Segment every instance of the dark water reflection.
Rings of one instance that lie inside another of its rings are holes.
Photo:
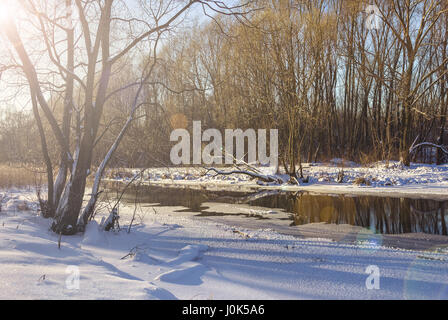
[[[213,191],[169,188],[146,186],[138,191],[138,203],[157,203],[162,206],[181,206],[189,208],[181,211],[197,212],[201,215],[212,215],[205,210],[210,208],[202,204],[206,202],[213,202],[243,204],[260,207],[283,209],[291,214],[291,225],[301,225],[313,223],[346,224],[368,228],[375,233],[388,234],[414,233],[419,232],[431,234],[447,235],[448,211],[448,201],[442,201],[423,199],[397,198],[373,196],[358,196],[313,194],[305,192],[278,192],[266,191],[259,193],[248,193],[221,191]],[[135,190],[129,190],[123,199],[134,202],[135,198]],[[217,215],[235,215],[235,213],[211,213]]]
[[[375,233],[388,234],[414,233],[419,232],[434,234],[447,235],[448,206],[446,201],[440,201],[424,199],[395,198],[370,196],[320,195],[305,193],[281,194],[255,200],[250,202],[253,205],[268,207],[277,207],[282,208],[289,212],[293,213],[294,225],[299,225],[322,222],[334,224],[347,224],[369,228]]]

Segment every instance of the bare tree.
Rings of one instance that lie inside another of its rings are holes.
[[[176,2],[172,1],[136,1],[128,4],[118,0],[67,0],[50,3],[38,0],[20,0],[21,8],[26,12],[28,22],[26,27],[31,29],[44,44],[43,52],[53,73],[59,78],[50,85],[63,88],[64,102],[62,125],[58,121],[46,96],[45,81],[39,75],[36,62],[30,54],[16,23],[11,21],[5,25],[4,31],[20,62],[31,91],[31,96],[35,99],[49,124],[58,144],[61,153],[59,170],[50,202],[54,207],[54,218],[53,231],[62,234],[72,234],[76,232],[86,186],[86,179],[91,173],[93,154],[99,128],[99,124],[106,106],[111,78],[115,75],[117,65],[124,59],[139,50],[145,50],[153,55],[147,61],[155,62],[156,45],[161,35],[171,31],[193,5],[201,5],[204,11],[240,15],[243,5],[230,7],[219,1],[193,0]],[[87,221],[96,202],[98,186],[105,167],[122,139],[138,107],[142,86],[153,68],[145,68],[144,73],[137,82],[139,86],[127,121],[107,153],[97,172],[92,197],[86,210],[79,222],[82,226]],[[74,133],[69,129],[73,112],[76,116]],[[79,98],[75,104],[74,93],[75,88],[80,91]],[[74,135],[74,149],[70,138]]]

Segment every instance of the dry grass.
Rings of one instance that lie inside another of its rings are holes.
[[[24,187],[28,187],[40,185],[46,183],[46,173],[42,169],[24,165],[22,166],[16,166],[0,165],[0,188],[11,188],[15,187],[19,188]]]
[[[363,185],[370,186],[371,184],[371,183],[367,178],[363,177],[358,177],[354,180],[354,184],[360,186],[358,185]]]

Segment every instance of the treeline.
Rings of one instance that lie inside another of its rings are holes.
[[[447,145],[448,76],[448,0],[390,0],[374,1],[368,12],[366,2],[358,0],[322,0],[304,1],[264,0],[253,2],[246,16],[221,16],[165,39],[158,53],[155,69],[145,88],[138,116],[115,155],[113,165],[126,166],[169,165],[170,133],[175,128],[191,128],[193,120],[201,120],[203,128],[279,129],[280,162],[290,172],[295,172],[297,163],[327,160],[334,157],[363,162],[382,160],[402,160],[406,165],[411,161],[444,163],[448,160],[443,148],[423,146],[409,152],[411,147],[426,141],[439,146]],[[115,95],[111,98],[100,129],[102,133],[98,154],[103,154],[124,121],[123,110],[129,107],[131,95],[128,90]],[[123,67],[123,79],[132,78],[133,66]],[[9,140],[2,135],[0,149],[4,150]],[[121,83],[114,83],[114,87],[119,88]]]

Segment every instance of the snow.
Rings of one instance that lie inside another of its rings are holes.
[[[150,168],[145,171],[143,179],[145,184],[169,186],[186,186],[196,188],[217,188],[246,191],[250,189],[264,189],[294,191],[300,190],[324,193],[342,193],[374,195],[402,196],[440,198],[448,199],[448,164],[442,165],[417,164],[413,163],[408,168],[395,161],[390,161],[388,165],[384,162],[379,162],[366,166],[362,166],[358,164],[340,159],[334,159],[327,163],[303,163],[304,176],[309,178],[309,182],[296,185],[257,182],[246,175],[238,174],[227,176],[217,176],[213,173],[206,173],[205,169],[192,167],[168,168]],[[139,173],[141,169],[113,169],[108,171],[106,181],[121,181],[128,182],[134,175]],[[275,168],[266,167],[257,168],[265,175],[273,175]],[[337,176],[342,169],[344,173],[343,183],[337,183]],[[286,181],[290,180],[283,174],[276,175]],[[362,180],[366,181],[368,185],[358,183]]]
[[[38,206],[36,202],[32,200],[33,197],[21,195],[20,193],[12,193],[14,194],[9,194],[2,196],[0,194],[0,199],[2,200],[0,204],[0,210],[9,211],[22,211],[37,210]]]
[[[387,247],[361,234],[355,243],[345,243],[319,238],[303,238],[278,233],[268,229],[250,229],[200,218],[184,213],[174,213],[172,208],[157,207],[157,213],[150,207],[141,207],[142,218],[134,224],[130,233],[125,232],[134,210],[133,205],[119,207],[121,232],[104,232],[97,222],[90,223],[83,235],[62,237],[61,249],[58,249],[58,236],[48,230],[52,221],[43,219],[35,210],[22,211],[12,205],[0,212],[0,299],[229,299],[448,299],[448,246],[439,246],[423,251]],[[32,201],[33,193],[21,192],[4,192],[0,195],[9,203],[13,199]],[[378,266],[380,274],[378,290],[366,288],[371,276],[365,271]],[[95,218],[99,221],[108,214],[102,212]]]

